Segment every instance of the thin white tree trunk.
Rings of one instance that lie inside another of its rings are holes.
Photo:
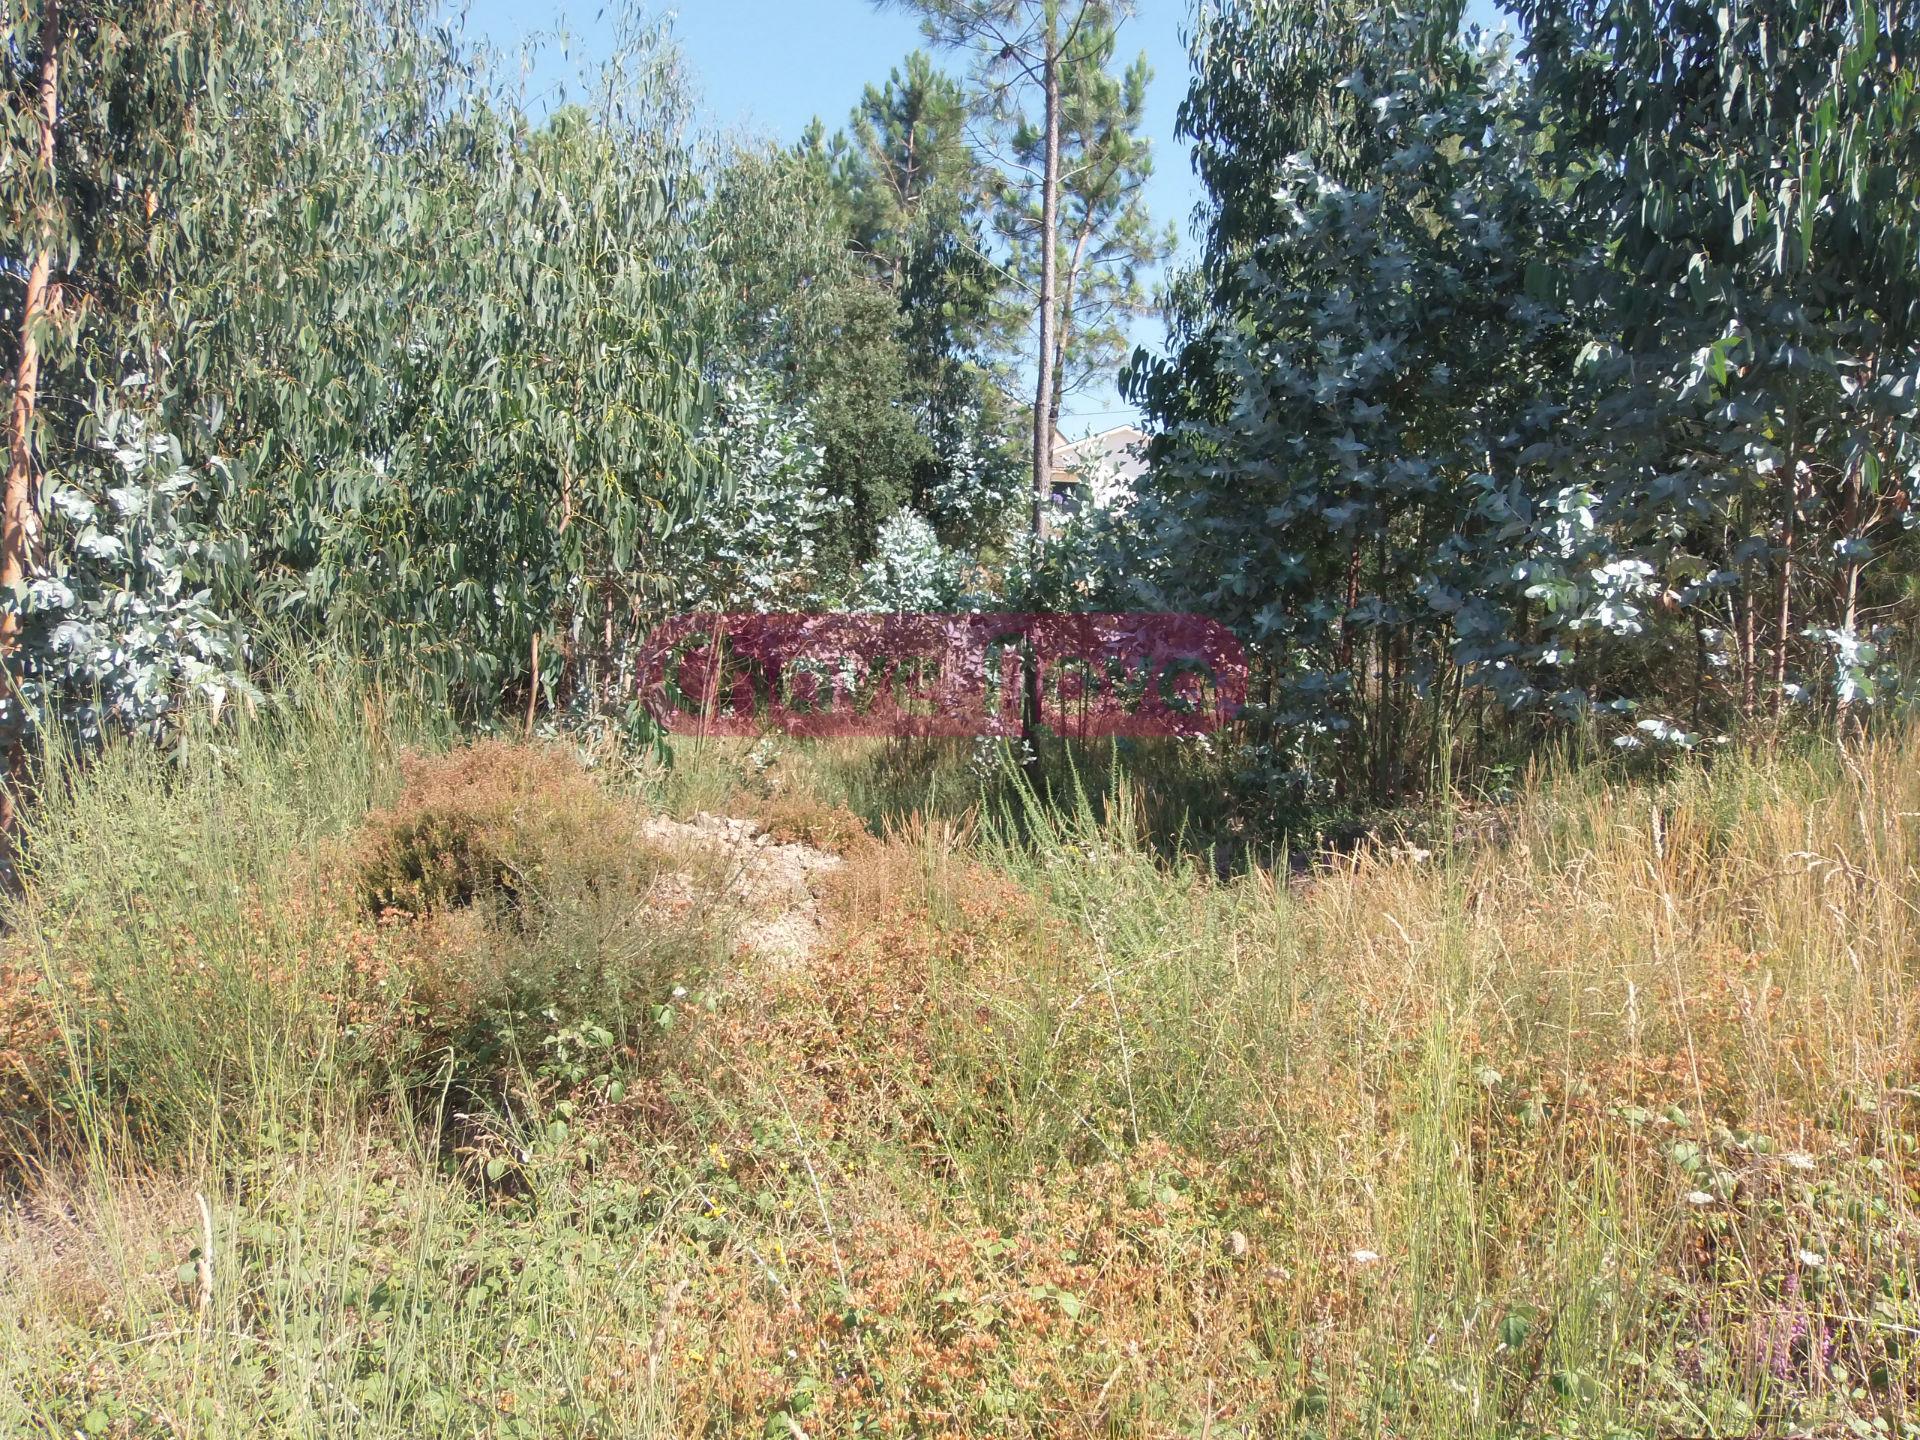
[[[1777,586],[1777,607],[1774,656],[1769,718],[1776,727],[1782,719],[1787,684],[1793,574],[1799,500],[1800,501],[1798,460],[1789,467]]]
[[[1859,585],[1861,566],[1852,547],[1857,545],[1865,528],[1863,522],[1864,476],[1856,464],[1848,480],[1842,522],[1842,535],[1849,548],[1842,570],[1840,590],[1840,630],[1850,640],[1854,639],[1858,616]],[[1837,698],[1836,732],[1842,739],[1847,735],[1853,716],[1851,698],[1843,687]]]

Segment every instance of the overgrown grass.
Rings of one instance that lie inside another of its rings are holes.
[[[642,788],[657,803],[678,815],[703,810],[765,816],[775,825],[807,808],[843,810],[880,835],[920,817],[955,822],[984,811],[1009,816],[1015,828],[1023,827],[1033,797],[1010,744],[937,738],[802,740],[780,738],[760,741],[688,739],[676,744],[673,766],[650,774]],[[1230,768],[1205,741],[1162,739],[1083,742],[1043,738],[1038,755],[1040,813],[1083,803],[1104,821],[1110,800],[1124,798],[1140,839],[1164,854],[1203,854],[1217,847],[1243,865],[1248,858],[1265,859],[1270,845],[1252,849],[1253,834],[1238,810]],[[1308,837],[1348,817],[1303,809],[1288,818]]]
[[[1011,778],[995,802],[913,801],[893,759],[820,748],[761,764],[716,750],[640,787],[591,783],[559,752],[497,745],[400,768],[389,722],[358,703],[306,707],[170,771],[131,751],[71,777],[38,820],[32,884],[13,912],[10,1131],[27,1164],[0,1227],[0,1431],[44,1435],[1226,1435],[1434,1436],[1916,1433],[1916,1100],[1920,781],[1912,737],[1721,764],[1631,786],[1586,770],[1533,780],[1491,826],[1438,825],[1430,848],[1363,846],[1305,879],[1262,868],[1229,879],[1153,844],[1155,782],[1099,772],[1093,797],[1022,806]],[[673,807],[755,812],[784,837],[838,849],[826,946],[795,967],[754,964],[732,950],[721,877],[632,840],[641,792]],[[462,1082],[421,1103],[427,1056]]]
[[[59,1065],[16,1069],[15,1084],[32,1083],[38,1106],[10,1106],[8,1119],[33,1127],[49,1115],[96,1145],[204,1149],[230,1124],[246,1130],[315,1105],[348,1069],[338,1051],[353,1040],[339,1007],[347,958],[320,903],[338,872],[334,846],[394,782],[388,718],[370,694],[336,689],[318,675],[307,677],[299,709],[244,716],[220,731],[193,730],[164,758],[133,744],[82,757],[57,747],[47,756],[40,803],[26,815],[24,897],[8,908],[8,965],[17,983],[37,978],[36,995],[59,1037]],[[85,1075],[85,1097],[70,1082]]]

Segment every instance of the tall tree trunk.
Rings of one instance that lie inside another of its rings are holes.
[[[1346,575],[1345,594],[1345,606],[1341,621],[1341,633],[1337,662],[1341,670],[1351,673],[1353,662],[1353,624],[1352,615],[1359,605],[1362,562],[1361,540],[1356,539],[1351,552]]]
[[[1042,70],[1046,138],[1042,181],[1041,276],[1039,301],[1039,339],[1036,360],[1036,396],[1033,418],[1033,532],[1036,539],[1046,539],[1051,489],[1054,355],[1057,318],[1056,307],[1061,88],[1057,9],[1049,2],[1046,18],[1045,50]]]
[[[1791,627],[1791,592],[1799,494],[1798,462],[1794,461],[1788,472],[1787,494],[1778,582],[1772,693],[1770,699],[1770,720],[1777,725],[1782,717],[1787,679],[1789,638]]]
[[[24,586],[40,543],[41,528],[33,470],[32,439],[37,406],[40,362],[39,330],[55,307],[57,292],[51,281],[51,259],[57,231],[56,148],[60,51],[59,0],[44,0],[40,35],[41,51],[38,84],[38,160],[43,188],[35,247],[30,262],[21,317],[18,359],[9,417],[7,471],[0,497],[0,589],[12,591]],[[15,830],[27,763],[24,742],[17,733],[6,749],[6,781],[0,788],[0,831],[10,837]],[[12,611],[0,616],[0,665],[5,671],[5,696],[14,710],[16,726],[25,723],[15,670],[20,638],[20,616]]]
[[[1744,720],[1750,722],[1754,719],[1757,708],[1757,670],[1759,662],[1757,648],[1757,618],[1758,602],[1755,590],[1756,578],[1752,565],[1747,564],[1742,584],[1739,638],[1742,678],[1741,714]]]
[[[1057,308],[1058,318],[1053,348],[1049,435],[1057,432],[1064,394],[1066,357],[1072,340],[1072,312],[1077,282],[1090,232],[1088,228],[1082,227],[1074,239],[1074,250],[1063,275],[1057,277]]]
[[[1705,626],[1696,614],[1692,621],[1694,633],[1694,670],[1690,725],[1697,735],[1703,731],[1704,700],[1704,689],[1709,665]]]
[[[1048,536],[1053,448],[1053,355],[1055,343],[1061,87],[1057,5],[1048,0],[1042,76],[1046,127],[1040,244],[1042,252],[1036,390],[1033,418],[1033,505],[1032,528],[1036,551]],[[1030,634],[1023,671],[1022,738],[1026,748],[1025,766],[1028,779],[1037,793],[1042,777],[1037,748],[1041,693],[1039,663]]]
[[[1063,301],[1055,339],[1052,381],[1050,387],[1049,435],[1057,433],[1063,400],[1065,359],[1067,347],[1071,342],[1071,318],[1066,308],[1066,302],[1072,288],[1069,284],[1063,288]]]
[[[1858,595],[1861,566],[1852,547],[1857,544],[1863,529],[1864,476],[1859,466],[1855,464],[1848,479],[1842,518],[1842,537],[1849,550],[1843,560],[1839,589],[1840,632],[1846,637],[1853,638],[1858,618]],[[1852,702],[1845,689],[1840,688],[1837,698],[1836,733],[1844,739],[1852,719]]]

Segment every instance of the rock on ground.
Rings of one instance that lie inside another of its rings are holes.
[[[725,867],[725,897],[739,905],[743,918],[739,936],[741,946],[751,957],[775,966],[797,966],[809,958],[824,935],[817,884],[819,875],[842,867],[841,858],[806,845],[777,843],[751,821],[699,812],[688,822],[655,815],[643,823],[644,836],[668,851],[716,858]],[[687,876],[666,877],[668,890],[688,885]]]

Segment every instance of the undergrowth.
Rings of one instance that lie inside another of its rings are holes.
[[[48,1436],[1040,1435],[1494,1437],[1916,1433],[1917,866],[1920,784],[1910,735],[1689,769],[1631,784],[1589,770],[1534,779],[1487,825],[1438,817],[1430,844],[1357,844],[1305,876],[1258,865],[1224,878],[1203,854],[1158,843],[1154,785],[1110,769],[1024,802],[1012,776],[936,804],[834,781],[872,756],[718,751],[662,777],[507,742],[409,754],[376,706],[313,701],[171,764],[117,750],[48,791],[0,975],[11,1196],[0,1222],[0,1431]],[[781,842],[827,848],[826,941],[794,965],[754,963],[734,943],[724,867],[648,841],[646,809],[750,812]]]

